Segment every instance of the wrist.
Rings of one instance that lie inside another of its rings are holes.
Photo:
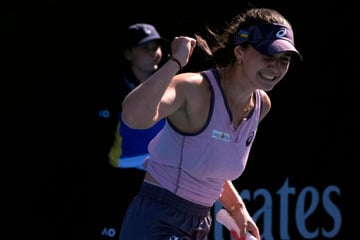
[[[170,54],[168,55],[169,59],[170,60],[176,63],[177,63],[177,64],[179,67],[179,71],[182,70],[183,67],[182,66],[180,62],[177,58]]]
[[[238,202],[232,206],[228,211],[231,216],[237,215],[235,214],[238,213],[244,206],[245,205],[241,202]]]

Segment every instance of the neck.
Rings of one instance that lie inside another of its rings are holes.
[[[253,90],[248,88],[243,82],[242,80],[235,76],[238,74],[234,73],[233,72],[231,68],[227,67],[223,68],[220,68],[219,71],[220,80],[223,91],[228,102],[231,102],[236,105],[246,105],[252,97],[253,95]]]

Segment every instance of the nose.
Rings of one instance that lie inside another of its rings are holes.
[[[274,59],[270,61],[268,66],[274,73],[278,73],[280,70],[281,63],[280,59]]]

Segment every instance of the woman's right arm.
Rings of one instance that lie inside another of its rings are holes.
[[[154,125],[159,120],[168,116],[173,113],[182,106],[184,99],[181,99],[182,94],[176,94],[176,86],[181,80],[181,75],[174,76],[179,70],[179,66],[176,61],[169,59],[164,65],[145,81],[126,96],[122,104],[122,120],[130,127],[140,129],[148,128]],[[176,37],[171,44],[172,53],[174,58],[178,59],[182,66],[186,65],[196,44],[194,39],[187,37]]]

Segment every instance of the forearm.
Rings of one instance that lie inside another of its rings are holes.
[[[234,186],[231,181],[227,181],[224,183],[222,195],[219,200],[220,202],[227,211],[229,211],[230,214],[234,213],[239,208],[245,208],[245,205],[241,197],[238,192]]]
[[[225,181],[222,194],[219,200],[223,207],[228,211],[235,221],[239,227],[240,231],[240,237],[245,237],[247,231],[254,235],[257,239],[261,239],[260,236],[259,230],[256,224],[253,220],[248,211],[243,201],[243,200],[234,186],[231,181]]]

